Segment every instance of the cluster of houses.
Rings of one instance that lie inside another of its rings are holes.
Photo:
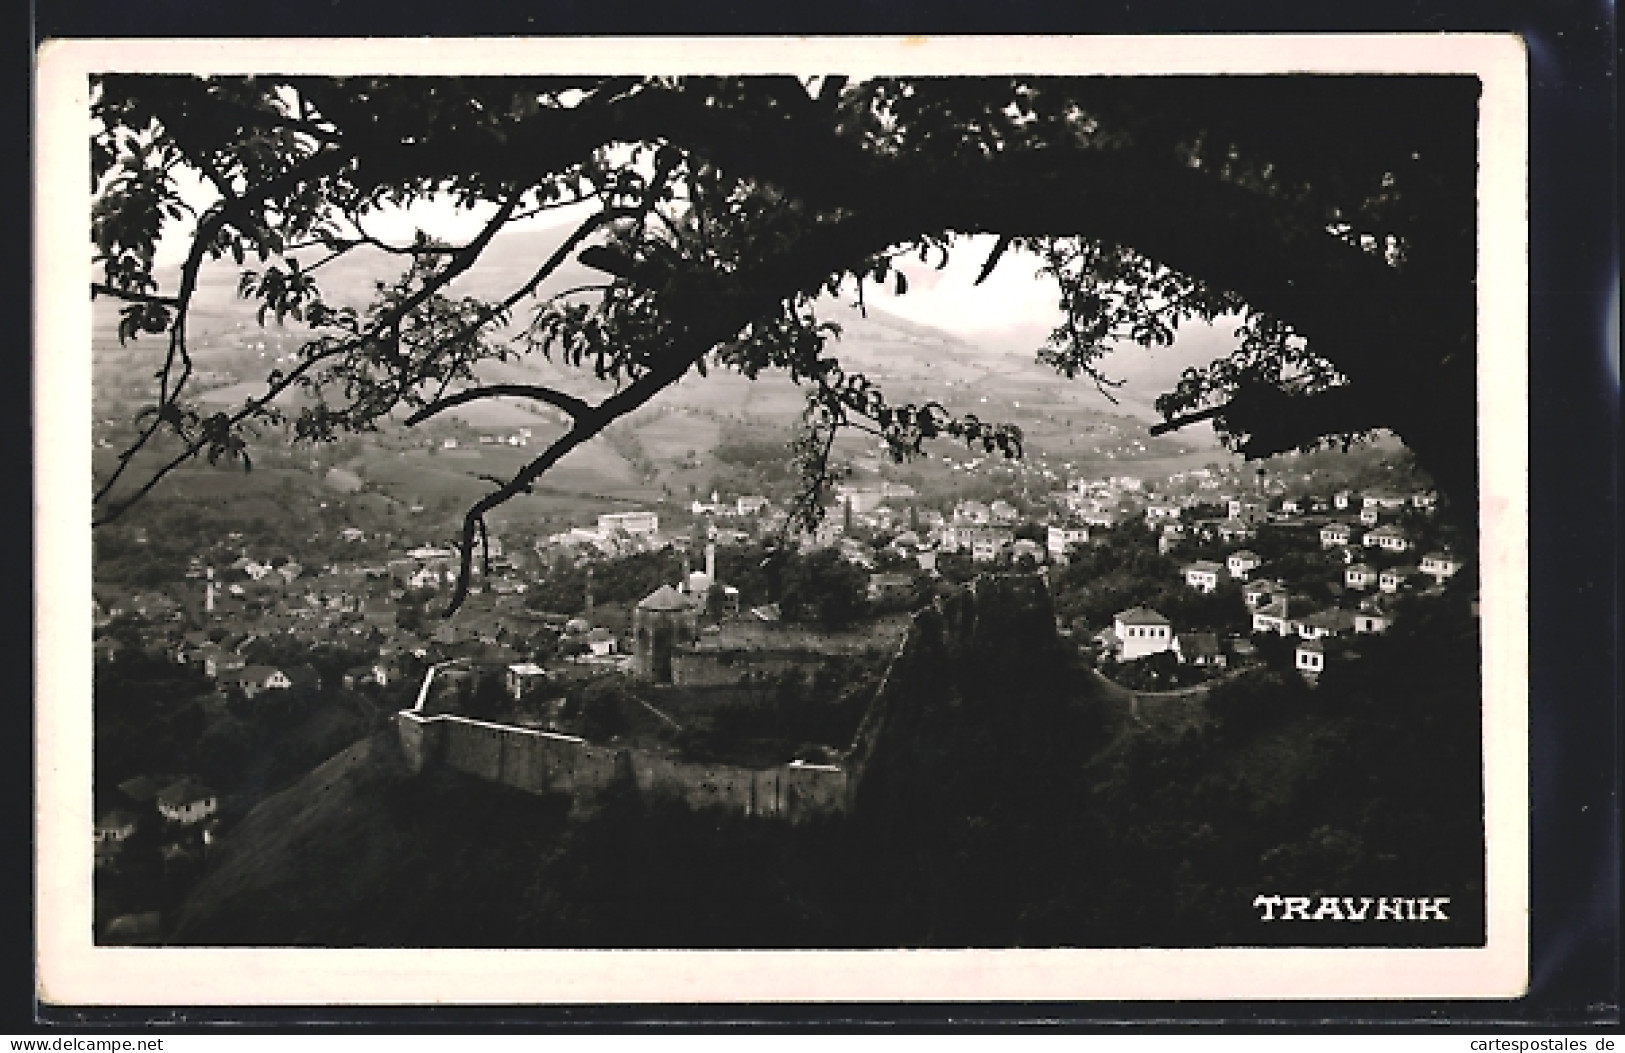
[[[1295,667],[1312,682],[1325,672],[1328,660],[1347,652],[1349,642],[1360,635],[1384,632],[1392,622],[1392,598],[1413,589],[1437,590],[1462,568],[1462,559],[1448,551],[1429,551],[1417,562],[1376,568],[1366,561],[1370,550],[1381,552],[1385,561],[1415,550],[1415,540],[1398,524],[1382,522],[1384,514],[1406,509],[1432,510],[1434,503],[1431,493],[1404,495],[1379,492],[1358,497],[1342,491],[1325,503],[1308,498],[1284,498],[1274,510],[1245,497],[1225,499],[1230,515],[1221,523],[1247,528],[1260,521],[1314,528],[1315,522],[1298,518],[1329,510],[1359,510],[1361,526],[1330,519],[1317,527],[1321,549],[1341,553],[1343,567],[1330,591],[1346,596],[1361,594],[1354,606],[1321,604],[1294,592],[1284,581],[1254,578],[1265,565],[1260,555],[1242,546],[1217,559],[1197,559],[1179,570],[1186,588],[1212,594],[1225,582],[1243,582],[1242,596],[1248,613],[1250,632],[1296,638]],[[1103,652],[1122,662],[1167,652],[1173,652],[1182,663],[1222,667],[1229,662],[1215,633],[1180,633],[1161,613],[1139,605],[1118,613],[1111,627],[1096,635]],[[1162,541],[1196,535],[1207,541],[1242,540],[1248,536],[1244,528],[1227,534],[1208,521],[1182,522],[1151,503],[1144,508],[1147,522],[1163,522]],[[1238,633],[1230,640],[1233,656],[1252,654],[1251,645]]]
[[[532,428],[521,427],[508,434],[482,433],[475,438],[478,445],[505,445],[513,447],[527,447],[533,435]],[[456,436],[448,436],[439,440],[439,448],[447,450],[459,449],[461,442]]]

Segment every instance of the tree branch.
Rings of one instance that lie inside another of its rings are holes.
[[[526,397],[552,405],[578,419],[595,408],[583,400],[552,388],[523,384],[498,384],[467,389],[442,398],[416,411],[405,420],[406,426],[414,426],[445,410],[480,399],[498,397]]]
[[[91,291],[93,300],[97,295],[104,295],[127,301],[170,307],[175,307],[179,305],[178,299],[174,297],[121,289],[101,283],[92,282]]]

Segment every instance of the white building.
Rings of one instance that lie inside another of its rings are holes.
[[[1120,659],[1125,661],[1134,660],[1173,649],[1174,636],[1172,624],[1164,617],[1155,611],[1147,608],[1136,607],[1118,613],[1115,617],[1113,629],[1120,648]]]
[[[1370,599],[1362,601],[1359,609],[1354,616],[1354,629],[1357,634],[1380,633],[1385,632],[1391,621],[1390,615],[1376,600]]]
[[[1203,560],[1194,562],[1184,568],[1184,576],[1187,585],[1203,593],[1211,593],[1216,590],[1222,568],[1215,562]]]
[[[1421,572],[1428,575],[1441,584],[1460,569],[1462,563],[1455,557],[1447,553],[1437,552],[1424,555],[1421,560],[1420,567]]]
[[[168,820],[188,825],[198,822],[218,811],[219,802],[216,793],[197,780],[189,777],[166,787],[158,793],[155,800],[159,812]]]
[[[1329,549],[1348,545],[1350,541],[1350,528],[1344,524],[1333,522],[1325,525],[1320,529],[1319,536],[1322,549]]]
[[[1296,623],[1288,617],[1288,598],[1281,596],[1255,608],[1252,615],[1252,632],[1269,632],[1281,635],[1291,635],[1296,633]]]
[[[1046,549],[1052,559],[1058,561],[1064,560],[1069,547],[1076,544],[1087,544],[1090,537],[1089,528],[1083,525],[1069,526],[1058,526],[1052,525],[1047,528],[1046,541]]]
[[[1367,547],[1378,547],[1386,551],[1395,552],[1404,552],[1410,548],[1410,541],[1402,530],[1394,526],[1384,526],[1376,529],[1366,534],[1363,540],[1363,545]]]
[[[1355,619],[1353,613],[1339,608],[1330,608],[1307,616],[1297,623],[1297,632],[1300,637],[1308,640],[1347,635],[1355,631]]]
[[[1307,640],[1297,646],[1295,654],[1295,665],[1298,671],[1311,681],[1315,680],[1325,669],[1325,650],[1319,640]]]
[[[620,513],[606,513],[598,516],[597,525],[600,534],[607,535],[618,530],[634,537],[650,537],[658,532],[658,518],[656,514],[648,511],[631,511]]]
[[[1379,577],[1379,588],[1382,593],[1395,594],[1405,587],[1418,572],[1417,567],[1396,567],[1383,571]]]
[[[1261,564],[1260,558],[1253,552],[1244,549],[1231,553],[1226,560],[1226,566],[1231,577],[1242,580],[1246,580],[1250,573]]]

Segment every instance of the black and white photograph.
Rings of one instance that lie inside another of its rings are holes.
[[[41,991],[85,1003],[369,1001],[1517,996],[1528,976],[1525,51],[1509,36],[1352,38],[368,41],[63,43],[42,51],[41,338],[52,346],[37,412],[63,441],[47,474],[38,725]]]

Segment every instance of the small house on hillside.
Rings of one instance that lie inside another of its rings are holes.
[[[1201,667],[1224,667],[1227,663],[1226,657],[1221,649],[1217,635],[1213,633],[1180,633],[1175,636],[1173,649],[1182,663]]]
[[[1386,608],[1376,599],[1372,598],[1362,601],[1359,608],[1354,614],[1354,630],[1358,634],[1385,632],[1391,622],[1391,617]]]
[[[1282,595],[1273,598],[1267,603],[1255,608],[1252,617],[1252,631],[1256,633],[1274,633],[1280,635],[1289,635],[1296,632],[1296,623],[1291,620],[1288,613],[1289,607],[1289,598]]]
[[[1248,584],[1243,591],[1244,602],[1249,609],[1254,609],[1268,603],[1277,596],[1285,594],[1285,588],[1277,583],[1266,581],[1259,581]]]
[[[292,682],[284,671],[276,667],[263,665],[247,665],[235,672],[228,674],[222,678],[224,684],[235,686],[248,698],[252,698],[265,690],[285,690],[292,687]]]
[[[1350,541],[1351,534],[1350,529],[1347,525],[1336,522],[1330,522],[1321,527],[1319,534],[1320,542],[1322,549],[1330,549],[1348,545]]]
[[[539,665],[529,662],[509,664],[506,672],[505,685],[509,694],[518,702],[547,682],[548,676],[546,669]]]
[[[137,823],[137,816],[131,811],[120,808],[116,808],[102,814],[95,822],[93,834],[94,841],[99,844],[104,842],[121,843],[135,834]]]
[[[219,806],[218,795],[200,781],[192,777],[186,777],[166,787],[157,794],[156,801],[159,812],[168,820],[186,825],[194,824],[215,813]]]
[[[1304,678],[1313,684],[1324,671],[1326,655],[1324,646],[1317,638],[1300,642],[1295,651],[1295,667]]]
[[[1204,593],[1212,593],[1217,589],[1221,567],[1217,562],[1201,560],[1184,567],[1184,576],[1187,586]]]
[[[1226,566],[1231,577],[1237,579],[1246,580],[1252,571],[1261,565],[1261,558],[1255,553],[1245,548],[1232,553],[1226,558]]]
[[[1435,582],[1441,584],[1456,573],[1461,567],[1461,561],[1451,554],[1444,552],[1432,552],[1423,556],[1420,563],[1421,572],[1433,578]]]
[[[1344,569],[1344,586],[1351,589],[1367,589],[1376,583],[1377,573],[1367,564],[1361,562],[1352,564]]]
[[[1404,531],[1395,526],[1390,525],[1377,528],[1367,533],[1362,542],[1367,547],[1377,547],[1389,552],[1406,552],[1410,547],[1410,542]]]
[[[1090,537],[1089,528],[1081,523],[1076,525],[1051,525],[1046,528],[1046,548],[1052,560],[1059,562],[1066,560],[1070,546],[1088,544]]]
[[[1352,612],[1338,608],[1331,608],[1310,614],[1297,623],[1297,634],[1304,639],[1317,639],[1342,636],[1352,633],[1355,628],[1355,620]]]
[[[1173,649],[1173,626],[1169,620],[1154,610],[1143,607],[1134,607],[1118,613],[1114,619],[1113,632],[1116,638],[1119,660],[1129,661]]]
[[[1379,577],[1379,588],[1381,592],[1388,594],[1396,594],[1404,588],[1413,585],[1420,572],[1416,566],[1393,567],[1383,571]]]

